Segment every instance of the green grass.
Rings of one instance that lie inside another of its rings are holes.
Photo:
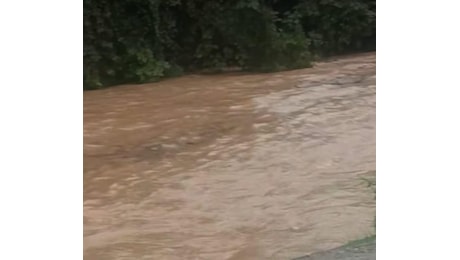
[[[356,240],[351,241],[344,245],[344,247],[356,247],[365,244],[371,243],[375,241],[376,239],[376,235],[371,235],[364,238]]]

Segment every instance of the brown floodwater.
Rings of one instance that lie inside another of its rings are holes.
[[[123,86],[84,93],[84,259],[89,260],[120,259],[288,259],[335,247],[370,234],[374,232],[375,201],[373,192],[364,179],[375,175],[375,52],[315,64],[314,68],[267,74],[250,74],[192,75],[150,84]]]

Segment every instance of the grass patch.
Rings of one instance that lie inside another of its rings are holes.
[[[369,176],[370,174],[371,176],[366,178],[362,177],[361,178],[367,185],[368,188],[372,189],[372,190],[374,194],[374,201],[376,198],[376,171],[374,170],[369,172]],[[357,243],[361,241],[375,240],[376,237],[375,233],[374,235],[366,237],[362,239],[354,241],[349,242],[351,243]],[[376,216],[374,216],[374,230],[376,227]]]
[[[367,244],[375,242],[376,238],[376,235],[372,235],[361,239],[351,241],[344,245],[343,247],[356,247],[360,246],[364,244]]]

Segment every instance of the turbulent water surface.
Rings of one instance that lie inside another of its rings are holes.
[[[315,68],[268,74],[229,74],[206,76],[188,76],[152,84],[118,87],[84,93],[84,256],[86,260],[123,259],[290,259],[315,252],[330,249],[373,233],[375,202],[372,191],[364,179],[373,175],[375,168],[375,53],[369,53],[317,64]]]

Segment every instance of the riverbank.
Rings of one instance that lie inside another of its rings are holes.
[[[297,258],[292,260],[376,260],[376,235],[372,235],[358,240],[352,241],[348,243],[343,246],[337,248],[316,253],[310,255]],[[375,196],[376,189],[376,185],[375,170],[372,177],[364,180],[373,191]],[[375,228],[375,222],[374,225]]]
[[[344,246],[334,249],[323,252],[317,253],[311,255],[293,259],[294,260],[376,260],[376,236],[372,236],[363,239],[351,242]]]

